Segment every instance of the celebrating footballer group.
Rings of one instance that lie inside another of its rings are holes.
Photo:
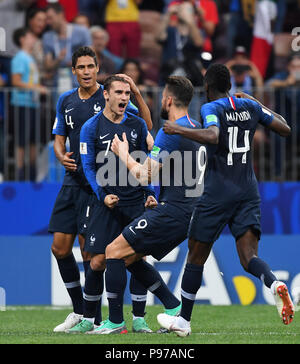
[[[56,120],[53,129],[56,156],[66,170],[64,181],[55,203],[48,229],[53,235],[52,251],[57,261],[60,273],[73,305],[73,309],[64,322],[53,329],[57,332],[96,334],[123,334],[128,332],[123,315],[123,299],[127,281],[127,269],[130,273],[130,289],[133,312],[132,331],[138,333],[152,333],[144,318],[148,290],[154,294],[164,306],[164,312],[156,316],[161,328],[156,333],[174,332],[179,336],[191,335],[191,316],[197,293],[201,286],[204,265],[216,240],[227,224],[235,240],[240,262],[245,271],[258,278],[272,293],[281,320],[286,326],[293,321],[294,307],[285,283],[278,281],[268,264],[258,256],[258,243],[261,236],[259,191],[251,160],[251,144],[256,128],[260,124],[283,137],[290,135],[290,128],[283,117],[270,110],[252,97],[243,93],[231,95],[230,71],[223,64],[212,64],[205,73],[204,84],[207,101],[200,109],[201,121],[191,120],[188,110],[194,91],[192,83],[184,76],[169,76],[164,88],[161,103],[161,117],[166,121],[154,140],[149,132],[152,127],[151,114],[138,89],[130,77],[122,74],[109,76],[101,86],[95,80],[99,68],[93,49],[81,46],[73,55],[72,70],[80,86],[63,94],[58,99]],[[188,237],[188,253],[181,284],[181,300],[174,296],[156,269],[146,261],[149,255],[160,260]],[[76,236],[78,236],[85,268],[85,284],[82,292],[79,271],[72,250]],[[101,313],[101,299],[105,284],[110,316],[103,319]],[[158,181],[161,188],[157,198],[153,186]],[[133,105],[129,99],[133,92],[137,105]],[[68,137],[70,149],[65,148]]]

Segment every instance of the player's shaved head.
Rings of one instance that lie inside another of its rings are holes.
[[[231,80],[230,73],[228,69],[225,65],[216,63],[209,66],[205,74],[204,79],[204,83],[208,86],[211,91],[220,93],[224,93],[228,92],[231,88]]]

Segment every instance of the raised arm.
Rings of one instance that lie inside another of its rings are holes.
[[[273,115],[273,119],[271,123],[269,123],[266,127],[283,137],[286,137],[290,135],[291,131],[291,129],[283,116],[275,112],[264,105],[258,100],[251,96],[245,93],[239,92],[241,93],[236,93],[235,96],[239,98],[247,98],[252,100],[258,103],[262,109],[264,113],[269,115]]]

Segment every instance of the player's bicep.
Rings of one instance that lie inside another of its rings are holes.
[[[267,124],[267,128],[273,131],[282,136],[288,136],[290,133],[291,128],[287,125],[288,124],[276,116],[275,115],[272,121],[268,126]]]

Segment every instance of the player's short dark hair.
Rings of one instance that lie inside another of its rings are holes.
[[[58,2],[54,3],[52,3],[48,5],[47,4],[46,11],[50,9],[51,9],[58,14],[64,12],[64,7]]]
[[[227,92],[230,90],[231,86],[231,78],[229,70],[225,65],[217,63],[213,64],[211,64],[208,68],[204,76],[204,84],[206,83],[209,87],[216,91],[223,93]]]
[[[27,27],[17,28],[13,33],[13,40],[14,44],[18,47],[22,46],[21,45],[20,39],[25,36],[26,36],[26,34],[30,32],[30,28],[29,30]]]
[[[129,82],[122,77],[121,76],[113,75],[105,79],[103,86],[105,91],[109,92],[110,89],[113,82],[117,81],[129,84]]]
[[[84,46],[79,48],[73,53],[72,58],[72,67],[75,68],[77,63],[78,59],[79,58],[83,56],[89,56],[94,59],[95,64],[97,67],[97,63],[98,64],[96,55],[92,48],[91,48],[87,46]]]
[[[181,76],[169,76],[166,82],[166,87],[169,92],[174,96],[174,102],[177,107],[187,107],[191,101],[193,97],[194,92],[194,88],[190,80],[185,77]]]

